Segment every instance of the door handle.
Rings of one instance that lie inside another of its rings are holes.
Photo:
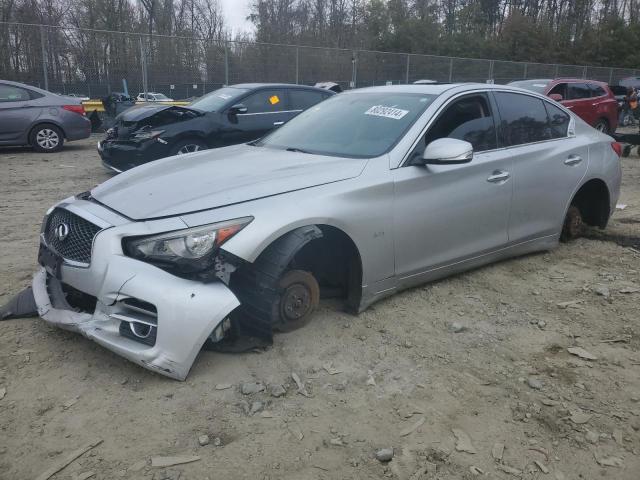
[[[276,126],[280,126],[284,124],[286,122],[282,121],[276,121],[278,122],[274,122],[273,125]]]
[[[509,179],[510,177],[510,173],[506,171],[496,170],[492,173],[492,175],[487,178],[487,181],[493,183],[498,183],[503,182]]]
[[[564,161],[564,164],[570,166],[576,165],[582,162],[582,158],[578,155],[572,154]]]

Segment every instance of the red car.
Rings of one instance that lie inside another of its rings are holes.
[[[618,104],[614,94],[606,83],[593,80],[562,78],[553,80],[549,79],[540,79],[516,81],[510,83],[509,85],[518,87],[546,95],[572,111],[586,122],[595,128],[606,133],[614,133],[618,125]]]

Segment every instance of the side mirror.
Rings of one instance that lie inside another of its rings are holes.
[[[468,142],[461,140],[450,138],[441,138],[431,142],[427,145],[423,154],[422,159],[419,163],[423,165],[449,165],[469,163],[473,157],[473,146]]]
[[[230,115],[244,114],[248,112],[248,108],[245,105],[241,104],[236,104],[229,108],[228,113]]]
[[[555,94],[550,94],[549,97],[550,98],[555,101],[558,102],[562,101],[563,100],[563,96],[561,94],[553,93]]]

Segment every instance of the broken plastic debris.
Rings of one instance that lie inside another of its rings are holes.
[[[410,426],[404,429],[400,432],[400,436],[406,436],[408,435],[417,429],[425,423],[425,419],[426,418],[422,417],[420,419]]]
[[[151,462],[151,467],[167,467],[199,461],[202,458],[199,456],[173,456],[169,457],[152,457]]]
[[[470,438],[468,434],[462,430],[454,428],[452,428],[452,432],[456,438],[456,444],[455,446],[456,450],[474,454],[478,453],[473,445]]]
[[[76,450],[70,454],[66,457],[60,460],[48,469],[39,475],[35,480],[47,480],[62,470],[81,456],[88,451],[101,444],[104,440],[99,439],[84,446]]]
[[[597,357],[584,349],[580,347],[570,347],[566,350],[571,354],[577,356],[580,358],[588,360],[597,360]]]

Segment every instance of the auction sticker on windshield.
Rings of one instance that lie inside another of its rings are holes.
[[[364,115],[369,115],[381,117],[394,119],[398,120],[403,118],[409,111],[393,107],[389,107],[379,105],[373,106],[366,111]]]

